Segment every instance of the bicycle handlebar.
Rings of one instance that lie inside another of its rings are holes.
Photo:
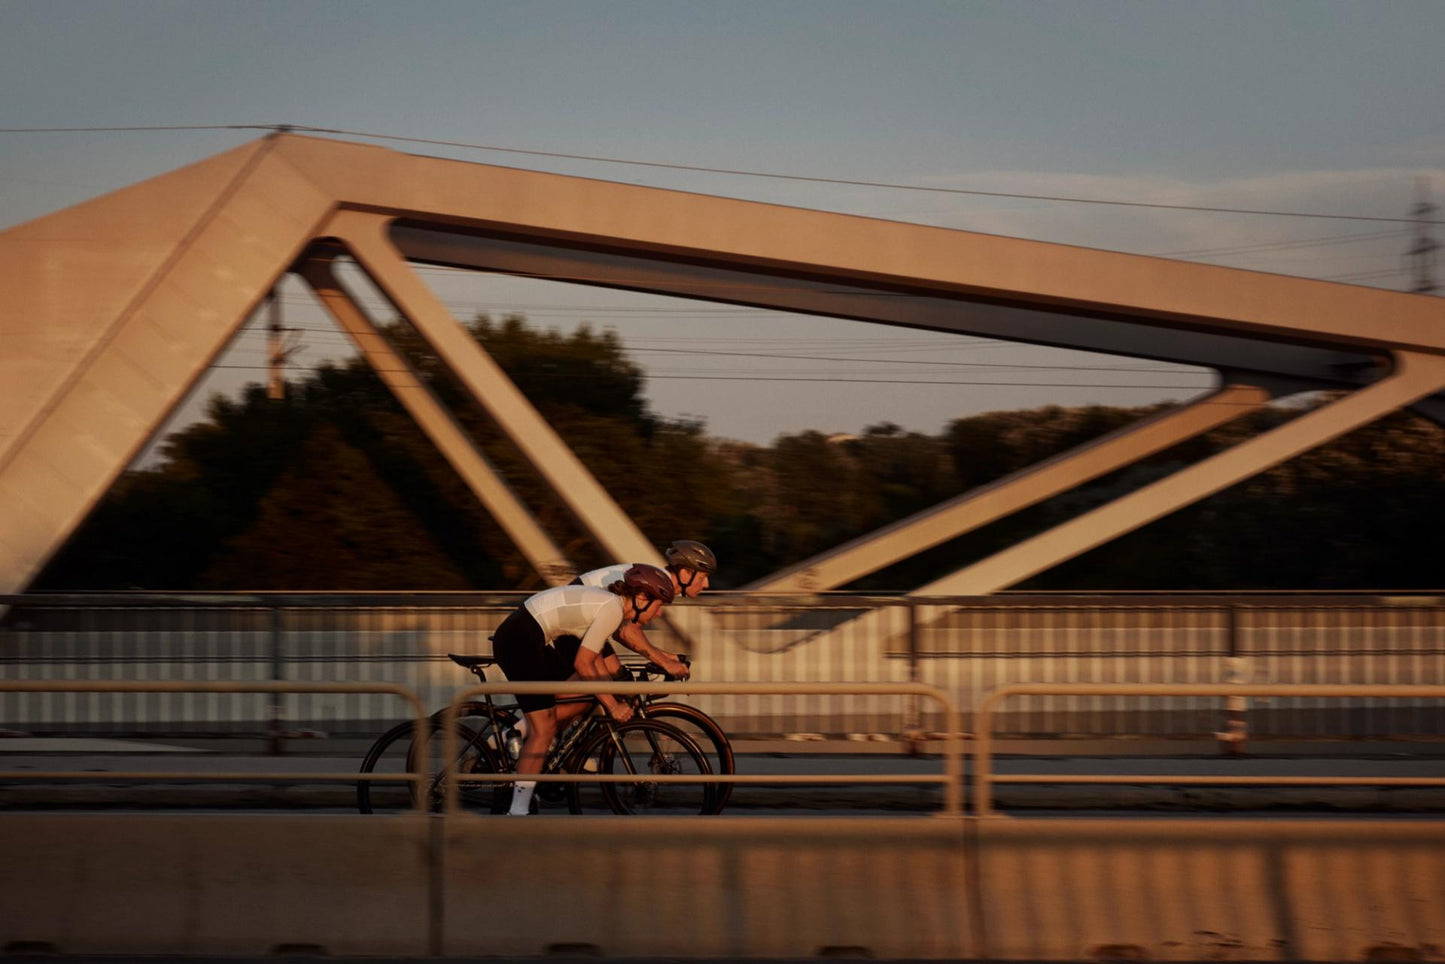
[[[647,660],[640,665],[628,666],[624,663],[624,669],[628,669],[641,677],[639,681],[646,682],[656,677],[660,677],[664,681],[672,682],[681,681],[682,678],[669,673],[661,666],[651,660]],[[679,654],[675,657],[685,666],[691,668],[691,656],[684,654]]]

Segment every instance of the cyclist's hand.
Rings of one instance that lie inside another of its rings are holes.
[[[619,723],[624,723],[632,718],[634,711],[632,704],[628,701],[622,700],[616,700],[608,709],[609,714],[613,720]]]
[[[690,667],[674,656],[666,656],[661,665],[670,677],[680,680],[685,680],[689,678],[690,674]]]

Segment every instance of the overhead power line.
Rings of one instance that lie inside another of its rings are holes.
[[[259,130],[324,134],[566,160],[790,181],[965,196],[1224,214],[1388,223],[1441,224],[1445,221],[1410,218],[1334,214],[1311,212],[1179,204],[929,186],[726,168],[509,147],[450,140],[393,135],[344,129],[284,124],[236,124],[232,125],[187,125],[111,127],[0,128],[0,133],[81,133],[167,131]]]
[[[1192,250],[1168,252],[1157,256],[1173,258],[1190,258],[1209,257],[1265,251],[1359,243],[1369,241],[1399,238],[1403,234],[1399,228],[1383,231],[1367,232],[1291,241],[1263,242]]]
[[[1202,391],[1211,385],[1098,383],[1082,382],[1030,382],[963,380],[866,378],[829,376],[821,377],[802,377],[789,375],[665,374],[647,373],[647,380],[696,380],[805,382],[937,386],[979,386],[1003,388],[1060,388],[1129,389]],[[259,364],[220,364],[211,366],[211,370],[237,370],[266,371],[268,366]],[[411,369],[384,369],[389,373],[409,373]],[[576,381],[576,376],[569,375],[568,380]]]
[[[93,133],[227,130],[284,130],[288,125],[274,125],[244,124],[242,125],[158,125],[134,126],[59,127],[0,128],[0,133]]]

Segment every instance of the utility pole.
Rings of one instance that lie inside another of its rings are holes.
[[[268,383],[267,394],[269,399],[280,400],[285,398],[285,366],[289,359],[300,348],[296,343],[287,341],[287,334],[296,334],[282,327],[280,301],[277,288],[273,287],[267,295],[268,325],[267,352]]]
[[[1438,209],[1430,200],[1430,183],[1427,177],[1421,176],[1416,179],[1416,202],[1412,209],[1412,216],[1416,219],[1414,237],[1408,252],[1412,267],[1413,281],[1410,291],[1423,294],[1433,294],[1437,289],[1433,273],[1435,253],[1439,246],[1431,233],[1432,216]]]

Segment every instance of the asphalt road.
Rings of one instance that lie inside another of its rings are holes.
[[[354,783],[305,779],[309,774],[354,774],[365,748],[365,741],[294,741],[277,756],[244,741],[136,741],[14,738],[0,740],[0,810],[62,809],[354,811]],[[1242,757],[1223,757],[1212,743],[1166,744],[1051,741],[1001,747],[993,768],[999,774],[1082,775],[1265,777],[1281,776],[1397,778],[1445,777],[1445,744],[1341,744],[1258,746]],[[1319,785],[1311,786],[1166,785],[1142,780],[1136,784],[996,784],[994,802],[1001,811],[1142,811],[1215,813],[1224,811],[1445,813],[1445,787]],[[857,774],[906,776],[944,772],[940,756],[909,753],[906,745],[772,741],[739,744],[739,774],[818,775]],[[942,789],[935,785],[877,784],[814,785],[737,785],[728,811],[735,814],[912,813],[936,811],[942,807]],[[221,782],[198,782],[196,774],[222,772],[236,778]],[[135,782],[110,775],[123,772],[156,773],[155,778]],[[246,778],[252,775],[296,775],[295,781]]]

